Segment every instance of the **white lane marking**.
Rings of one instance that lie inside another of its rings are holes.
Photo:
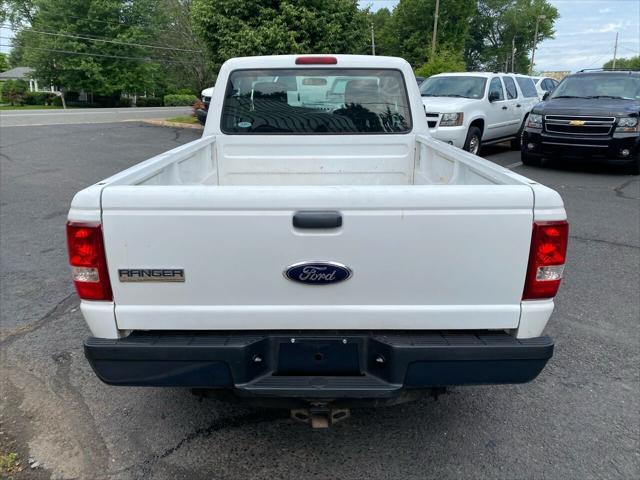
[[[175,108],[173,109],[150,109],[140,110],[136,109],[132,111],[121,112],[117,111],[108,111],[98,112],[94,111],[86,112],[69,112],[61,111],[42,113],[16,114],[2,114],[2,116],[6,118],[13,117],[43,116],[68,115],[110,115],[131,114],[151,112],[176,112],[186,110],[186,108]]]
[[[517,167],[523,165],[521,161],[519,161],[505,166],[505,168],[510,169],[516,168]]]

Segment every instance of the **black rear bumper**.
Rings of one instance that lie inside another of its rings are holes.
[[[459,385],[521,383],[533,380],[540,372],[553,354],[553,342],[549,336],[519,340],[503,332],[408,332],[404,333],[368,332],[196,333],[173,332],[151,333],[136,332],[125,338],[116,340],[89,338],[84,343],[85,354],[97,376],[107,384],[137,386],[180,386],[194,388],[229,388],[240,396],[290,398],[389,398],[399,395],[403,389],[418,389]]]

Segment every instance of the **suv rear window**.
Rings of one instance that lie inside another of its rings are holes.
[[[516,77],[516,79],[524,97],[528,98],[537,97],[537,91],[533,79],[524,77]]]
[[[396,70],[382,69],[333,69],[310,68],[299,69],[239,70],[231,73],[222,109],[221,130],[228,134],[377,134],[410,132],[412,127],[408,97],[402,73]]]

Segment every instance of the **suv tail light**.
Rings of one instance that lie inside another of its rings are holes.
[[[568,239],[568,221],[555,221],[553,222],[534,222],[530,254],[523,296],[523,300],[552,298],[556,295],[563,275]]]
[[[108,275],[101,225],[97,223],[87,223],[67,222],[67,236],[69,259],[72,269],[73,280],[80,299],[112,301],[112,293]]]
[[[295,63],[298,65],[327,64],[337,64],[337,58],[330,56],[303,56],[301,57],[297,57]]]

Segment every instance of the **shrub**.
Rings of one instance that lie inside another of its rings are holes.
[[[55,96],[52,101],[52,105],[57,106],[62,106],[62,98],[59,96]]]
[[[132,98],[126,97],[122,97],[118,99],[117,99],[115,103],[116,108],[117,107],[131,107],[132,105]]]
[[[183,89],[179,89],[172,93],[174,93],[180,95],[196,95],[196,93],[193,89],[187,88],[181,88]]]
[[[27,91],[27,83],[21,80],[7,80],[2,85],[2,96],[4,100],[10,102],[11,105],[22,105],[25,100],[25,95]]]
[[[199,99],[193,95],[181,95],[176,94],[172,95],[164,95],[164,106],[191,106]]]
[[[136,105],[139,107],[159,107],[163,106],[163,99],[159,97],[138,97],[136,101]]]
[[[166,89],[165,94],[168,95],[196,95],[197,97],[197,92],[194,90],[190,88],[171,88],[171,87]]]
[[[25,92],[24,97],[24,103],[28,105],[50,105],[55,97],[55,94],[48,92]]]
[[[439,73],[452,72],[462,72],[466,71],[466,66],[462,52],[457,51],[446,47],[443,47],[431,58],[414,73],[418,76],[428,77]]]

